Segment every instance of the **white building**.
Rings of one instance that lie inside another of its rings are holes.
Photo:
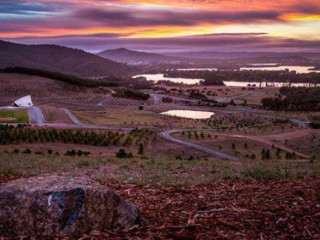
[[[32,99],[31,101],[31,96],[29,95],[24,97],[23,97],[17,100],[13,103],[13,106],[20,107],[28,107],[33,106]]]

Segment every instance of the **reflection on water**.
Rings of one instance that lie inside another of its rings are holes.
[[[190,85],[197,84],[198,84],[202,81],[204,81],[204,79],[198,79],[184,78],[180,78],[164,77],[164,74],[141,74],[143,75],[139,75],[133,76],[133,78],[144,77],[147,79],[145,80],[157,82],[163,80],[170,81],[176,83],[182,83]]]
[[[310,66],[271,66],[277,63],[258,63],[256,64],[249,64],[254,67],[246,67],[240,68],[241,71],[248,70],[276,71],[286,70],[291,71],[295,71],[299,74],[301,73],[320,72],[319,70],[310,70],[314,67]],[[165,77],[164,74],[144,74],[140,75],[137,75],[132,78],[145,77],[149,81],[157,82],[162,80],[169,81],[176,83],[181,83],[189,85],[200,84],[201,81],[205,81],[203,79],[181,78]],[[224,81],[225,86],[246,87],[251,85],[258,87],[266,87],[266,83],[254,82],[244,82],[228,81]],[[320,84],[315,85],[308,83],[293,83],[289,85],[289,83],[273,82],[269,82],[267,87],[281,87],[285,86],[300,87],[309,87],[320,86]],[[217,71],[217,68],[191,68],[189,69],[177,69],[180,71]]]
[[[279,64],[277,63],[255,63],[253,64],[249,64],[247,65],[256,66],[276,66]]]
[[[294,83],[288,84],[290,83],[272,82],[268,82],[268,84],[265,83],[267,82],[246,82],[228,81],[224,81],[224,84],[228,87],[245,87],[249,86],[260,87],[266,87],[267,84],[269,88],[270,87],[284,87],[288,86],[295,87],[311,87],[320,86],[320,84],[302,83]]]
[[[187,68],[183,69],[176,69],[179,71],[218,71],[218,69],[216,68]]]
[[[185,110],[169,110],[169,111],[161,113],[162,114],[177,117],[187,118],[192,119],[207,119],[211,117],[211,116],[215,114],[214,112],[201,111]]]
[[[270,71],[284,71],[286,70],[291,71],[295,71],[300,74],[301,73],[319,72],[320,72],[320,71],[312,70],[311,69],[315,67],[309,66],[267,66],[265,67],[244,67],[239,69],[242,71],[249,70],[253,70]]]

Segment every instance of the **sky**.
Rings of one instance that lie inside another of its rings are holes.
[[[83,49],[90,52],[95,52],[122,47],[138,50],[153,52],[215,51],[270,51],[293,52],[301,51],[308,52],[320,52],[320,0],[186,0],[175,1],[171,0],[111,0],[107,1],[99,0],[0,0],[0,39],[19,43],[32,44],[54,44]]]

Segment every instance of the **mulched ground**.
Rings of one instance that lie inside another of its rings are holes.
[[[306,180],[292,181],[247,182],[234,181],[194,186],[182,186],[158,187],[112,184],[105,184],[128,200],[138,205],[145,220],[143,225],[134,227],[121,232],[103,232],[93,231],[80,239],[213,239],[230,239],[234,240],[251,239],[269,240],[274,239],[320,239],[320,179],[304,179]],[[9,179],[0,179],[0,183],[5,181]]]

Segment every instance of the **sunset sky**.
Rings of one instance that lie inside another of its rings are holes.
[[[320,52],[320,0],[263,0],[183,0],[179,1],[167,0],[154,1],[150,0],[111,0],[107,1],[99,0],[0,0],[0,39],[27,44],[31,43],[38,44],[43,43],[64,45],[94,52],[102,50],[123,47],[139,50],[164,52],[181,51],[315,51]]]

